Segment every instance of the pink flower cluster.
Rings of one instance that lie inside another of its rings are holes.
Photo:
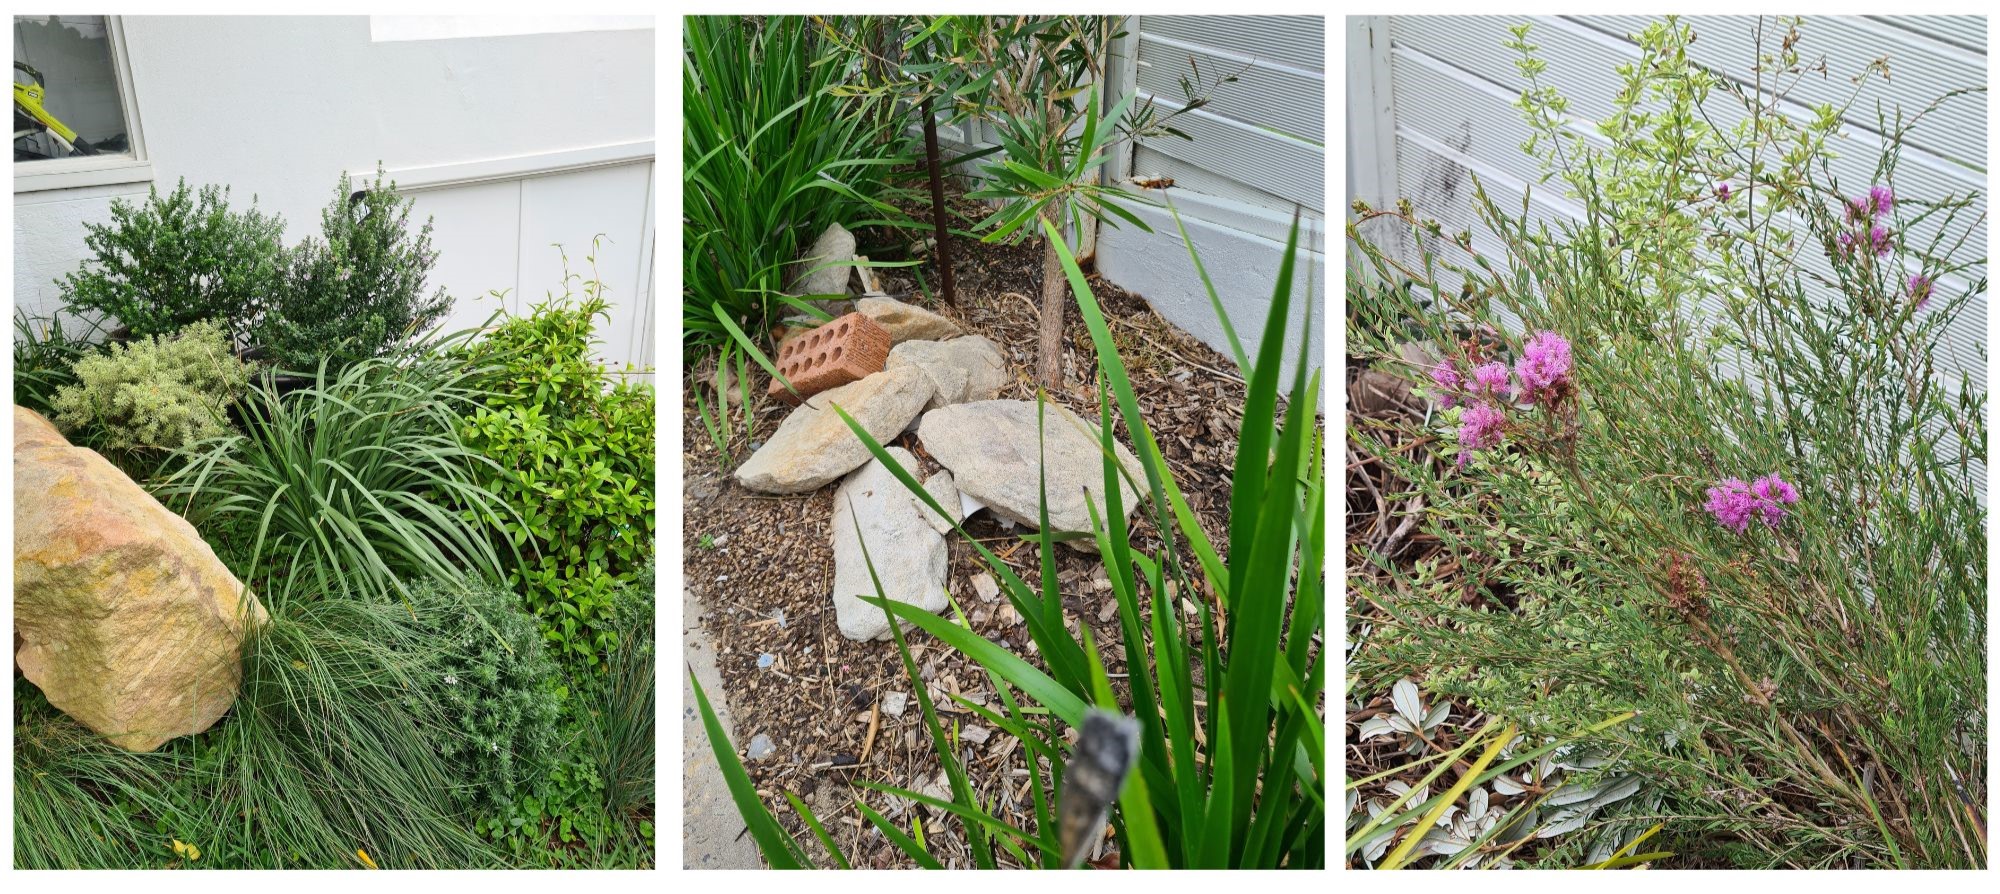
[[[1893,192],[1889,186],[1879,185],[1870,188],[1868,196],[1851,199],[1846,205],[1846,220],[1855,230],[1836,235],[1837,250],[1842,254],[1850,254],[1864,244],[1877,257],[1888,255],[1892,248],[1891,233],[1882,223],[1877,222],[1876,217],[1890,215],[1894,205]]]
[[[1782,480],[1778,474],[1774,473],[1759,478],[1747,485],[1739,478],[1729,478],[1706,490],[1708,500],[1704,508],[1711,513],[1719,524],[1739,534],[1746,532],[1753,518],[1760,520],[1769,528],[1776,529],[1789,512],[1783,507],[1796,503],[1800,497],[1794,486]]]
[[[1447,409],[1466,401],[1458,433],[1461,449],[1456,460],[1461,469],[1469,463],[1473,451],[1498,446],[1506,416],[1501,408],[1514,398],[1532,404],[1557,394],[1568,382],[1573,363],[1570,344],[1556,332],[1540,331],[1528,341],[1512,371],[1500,361],[1488,361],[1472,369],[1470,384],[1451,361],[1429,370],[1436,400]]]
[[[1916,309],[1921,310],[1925,307],[1932,293],[1933,283],[1930,278],[1921,274],[1916,274],[1909,277],[1908,282],[1908,291]]]

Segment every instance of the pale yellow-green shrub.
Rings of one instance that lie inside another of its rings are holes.
[[[153,336],[86,357],[75,364],[74,372],[79,384],[61,387],[52,403],[58,425],[70,436],[109,449],[174,448],[225,433],[231,428],[226,408],[240,396],[249,381],[250,367],[235,356],[221,326],[212,321],[190,325],[169,336]]]

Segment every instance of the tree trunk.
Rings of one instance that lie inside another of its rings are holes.
[[[1045,246],[1042,272],[1041,319],[1039,346],[1038,383],[1046,388],[1057,389],[1063,382],[1063,364],[1062,341],[1064,312],[1069,299],[1068,281],[1054,240],[1045,238]]]
[[[940,154],[937,140],[936,123],[932,108],[932,100],[927,96],[922,103],[923,123],[932,205],[936,257],[940,276],[939,292],[945,302],[955,307],[959,304],[955,289],[955,280],[940,166]]]

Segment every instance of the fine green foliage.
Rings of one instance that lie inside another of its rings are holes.
[[[414,623],[406,607],[345,600],[299,600],[245,638],[241,690],[232,709],[211,731],[171,741],[151,755],[122,752],[47,706],[31,686],[18,686],[16,778],[16,865],[26,868],[361,868],[360,851],[382,868],[502,868],[509,862],[479,841],[453,806],[450,792],[464,784],[434,747],[440,706],[419,696],[454,642]]]
[[[541,622],[551,648],[564,663],[598,665],[616,641],[608,623],[614,595],[652,557],[654,534],[655,391],[650,384],[611,374],[592,359],[595,326],[608,307],[598,280],[582,280],[580,296],[568,288],[579,277],[570,275],[563,294],[537,304],[528,316],[506,319],[460,354],[474,374],[479,398],[457,426],[466,448],[485,458],[476,475],[482,489],[513,510],[499,526],[503,541],[523,554],[521,562],[508,564],[506,578]]]
[[[241,335],[261,312],[266,300],[279,291],[283,221],[252,208],[238,213],[229,209],[227,187],[203,186],[196,196],[183,179],[165,198],[153,187],[143,205],[115,199],[111,206],[112,224],[85,224],[90,258],[59,282],[66,307],[87,317],[116,319],[137,336],[169,334],[193,323],[215,319],[232,335]]]
[[[403,353],[425,335],[449,312],[453,300],[440,288],[426,296],[426,278],[438,255],[430,246],[432,224],[429,219],[412,235],[408,219],[413,201],[397,193],[380,170],[373,185],[363,182],[357,198],[355,183],[343,172],[331,202],[322,212],[322,238],[307,238],[285,254],[280,287],[275,291],[267,314],[253,327],[253,338],[279,368],[309,373],[324,361],[336,367],[364,359]]]
[[[655,605],[655,569],[651,562],[621,591],[614,604],[612,629],[618,636],[603,677],[595,680],[594,722],[589,729],[593,753],[599,760],[599,775],[604,781],[605,810],[614,816],[629,816],[650,808],[655,803],[655,688],[656,684]]]
[[[230,428],[228,410],[249,383],[249,366],[236,357],[220,324],[204,320],[170,335],[154,335],[136,342],[112,345],[107,353],[82,356],[72,369],[77,384],[60,387],[51,406],[57,414],[54,421],[67,432],[89,431],[95,444],[115,450],[172,450],[200,440],[220,436]]]
[[[696,352],[717,348],[732,340],[724,321],[758,335],[788,307],[811,313],[783,294],[799,271],[791,266],[830,223],[848,226],[905,222],[908,216],[887,203],[891,167],[911,162],[902,118],[881,98],[843,96],[840,89],[856,77],[856,53],[821,38],[805,16],[689,16],[685,20],[683,80],[684,347]]]
[[[1144,419],[1100,308],[1072,255],[1060,249],[1061,266],[1078,297],[1104,379],[1100,425],[1107,504],[1118,505],[1124,488],[1135,487],[1159,529],[1180,534],[1152,556],[1135,551],[1123,516],[1095,519],[1092,527],[1118,602],[1129,689],[1124,695],[1141,728],[1138,762],[1112,815],[1121,862],[1135,868],[1313,868],[1323,865],[1325,833],[1324,657],[1317,641],[1324,622],[1322,562],[1325,526],[1323,440],[1312,417],[1318,380],[1303,349],[1282,410],[1278,406],[1282,354],[1290,313],[1297,230],[1295,223],[1254,367],[1243,369],[1249,385],[1235,474],[1226,562],[1190,512]],[[976,801],[897,622],[890,625],[935,748],[952,786],[950,801],[871,782],[863,786],[940,808],[963,823],[975,865],[1053,868],[1062,864],[1053,788],[1072,747],[1063,732],[1080,724],[1087,705],[1119,709],[1086,626],[1081,641],[1067,631],[1052,555],[1056,542],[1044,516],[1037,539],[1043,560],[1039,586],[1030,586],[978,541],[959,531],[987,563],[1031,634],[1046,671],[949,619],[879,596],[871,601],[981,664],[996,684],[1005,712],[955,696],[958,707],[1019,738],[1031,756],[1050,760],[1050,773],[1030,772],[1037,825],[1030,831],[999,821]],[[763,854],[774,867],[807,864],[807,855],[762,805],[698,688],[702,716],[734,798]],[[918,865],[937,865],[925,848],[859,800],[859,812]],[[849,417],[850,428],[911,492],[947,518],[915,478]],[[1115,458],[1110,435],[1115,417],[1131,432],[1146,482],[1135,482]],[[839,866],[846,860],[802,801],[791,801]],[[1197,612],[1188,615],[1168,593],[1196,594]],[[1017,691],[1040,709],[1025,709]]]
[[[506,580],[518,554],[494,533],[501,525],[520,523],[518,515],[482,484],[500,473],[492,461],[459,440],[460,413],[475,400],[466,369],[442,356],[428,356],[403,364],[378,359],[359,362],[334,374],[323,368],[309,387],[281,394],[269,379],[252,389],[240,406],[246,431],[184,446],[174,472],[154,486],[154,494],[201,529],[236,531],[246,545],[240,558],[224,553],[232,571],[272,606],[297,598],[353,597],[375,602],[403,599],[409,590],[403,581],[471,575],[494,581]]]
[[[1849,109],[1828,104],[1803,121],[1775,113],[1771,101],[1691,63],[1692,30],[1672,20],[1639,33],[1643,59],[1621,69],[1622,87],[1592,142],[1562,123],[1568,105],[1539,79],[1545,65],[1522,27],[1508,44],[1522,55],[1523,109],[1548,178],[1585,212],[1579,222],[1528,221],[1526,201],[1477,189],[1484,244],[1462,235],[1455,246],[1410,210],[1356,209],[1366,222],[1351,225],[1349,303],[1375,305],[1354,319],[1398,322],[1350,329],[1349,353],[1429,389],[1429,371],[1398,359],[1403,342],[1425,343],[1458,368],[1519,352],[1524,330],[1558,332],[1573,346],[1573,392],[1550,404],[1504,406],[1499,445],[1470,452],[1462,469],[1390,445],[1452,438],[1456,409],[1413,423],[1371,423],[1353,432],[1357,450],[1383,459],[1423,507],[1422,529],[1442,551],[1411,568],[1357,550],[1356,606],[1378,619],[1350,674],[1371,681],[1408,676],[1540,735],[1561,735],[1610,715],[1637,712],[1632,722],[1597,730],[1587,744],[1664,794],[1665,846],[1702,864],[1744,867],[1962,867],[1986,865],[1986,513],[1978,500],[1986,459],[1985,388],[1943,337],[1955,319],[1984,300],[1983,260],[1965,252],[1982,217],[1971,196],[1924,195],[1899,180],[1901,141],[1925,116],[1882,113],[1870,124],[1889,136],[1867,182],[1842,182],[1830,147]],[[1795,485],[1799,499],[1778,519],[1733,530],[1703,505],[1709,488],[1774,472]],[[1753,63],[1786,84],[1811,68],[1782,26]],[[1380,246],[1380,225],[1402,228],[1416,263]],[[1930,295],[1912,294],[1910,276],[1934,279]],[[1868,246],[1870,221],[1884,232],[1880,253]]]
[[[532,618],[517,610],[515,594],[494,584],[476,581],[431,582],[414,589],[410,598],[411,614],[421,634],[446,645],[426,672],[419,691],[409,698],[412,710],[436,709],[443,727],[432,739],[458,785],[453,794],[464,805],[486,808],[508,805],[544,768],[554,748],[559,701],[553,690],[557,667],[548,657]]]

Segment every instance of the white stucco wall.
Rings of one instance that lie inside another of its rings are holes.
[[[369,17],[128,17],[123,20],[138,114],[157,185],[170,190],[177,178],[232,186],[232,205],[250,201],[285,218],[287,245],[314,233],[341,171],[372,173],[378,161],[393,172],[504,158],[531,159],[586,147],[649,142],[654,138],[654,31],[632,29],[427,40],[373,41]],[[144,197],[147,183],[15,194],[15,303],[31,313],[48,314],[60,300],[53,281],[85,257],[82,221],[106,221],[111,196]],[[650,304],[651,165],[648,160],[638,174],[624,179],[644,196],[626,196],[597,223],[582,197],[562,209],[560,225],[531,234],[540,247],[561,240],[579,258],[595,233],[617,229],[620,253],[612,301]],[[495,244],[490,288],[508,288],[536,296],[560,283],[516,282],[524,252]],[[455,257],[453,292],[463,300],[475,299],[480,249],[441,231],[435,239],[475,258]],[[649,311],[627,306],[624,325],[648,325]],[[652,343],[627,332],[603,333],[618,344]],[[425,213],[425,196],[418,194],[418,217]]]

